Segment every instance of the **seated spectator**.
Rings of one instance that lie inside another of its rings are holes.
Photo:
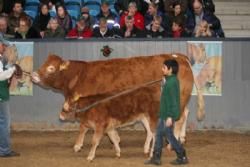
[[[25,5],[25,1],[27,0],[1,0],[0,2],[2,3],[2,11],[0,11],[0,13],[5,13],[9,15],[13,10],[13,4],[17,1],[18,1],[19,4],[19,1],[22,5],[23,7]]]
[[[125,19],[125,26],[120,29],[120,36],[126,38],[140,38],[145,37],[145,35],[144,31],[139,29],[135,26],[134,17],[130,16],[126,16]]]
[[[51,16],[50,17],[49,8],[47,4],[40,4],[39,8],[39,12],[35,19],[33,23],[33,26],[40,34],[42,38],[44,35],[45,30],[47,29],[47,26]]]
[[[146,28],[146,37],[149,38],[161,38],[165,37],[165,33],[164,29],[161,25],[162,20],[161,16],[154,16],[154,18],[151,24],[147,25]]]
[[[38,31],[36,31],[36,29],[32,27],[31,23],[31,19],[30,18],[26,16],[22,16],[19,21],[19,26],[15,34],[15,38],[18,39],[26,39],[41,38],[41,37]]]
[[[65,7],[66,6],[59,4],[61,5],[56,6],[56,15],[57,13],[56,17],[59,24],[64,30],[66,33],[70,30],[72,29],[72,21],[71,17],[68,13]]]
[[[162,11],[161,13],[158,9],[158,4],[154,3],[149,3],[148,9],[147,13],[146,13],[144,18],[145,20],[145,26],[146,26],[152,23],[153,20],[155,16],[159,16],[163,17]]]
[[[98,27],[94,28],[93,35],[93,37],[100,38],[113,38],[115,34],[114,30],[112,28],[108,28],[108,24],[106,19],[104,18],[100,18]]]
[[[213,13],[215,12],[215,6],[213,2],[213,0],[202,0],[201,2],[204,10],[208,12]],[[199,1],[197,0],[189,0],[189,7],[192,11],[192,5],[195,1]]]
[[[67,35],[68,38],[88,38],[92,37],[92,32],[88,25],[86,23],[86,18],[83,16],[82,16],[77,20],[76,27],[74,29],[70,30],[68,34]]]
[[[14,35],[17,30],[19,26],[19,20],[21,16],[26,16],[26,15],[23,11],[22,1],[15,1],[15,3],[13,5],[12,12],[9,16],[8,23],[8,25],[10,32],[11,35]]]
[[[123,14],[120,19],[120,26],[121,28],[125,26],[125,17],[130,16],[134,18],[134,25],[139,29],[143,30],[144,28],[144,18],[141,13],[137,11],[137,7],[135,2],[130,2],[128,7],[128,11]]]
[[[87,26],[89,26],[91,29],[95,23],[95,18],[89,14],[89,10],[88,7],[82,7],[81,10],[81,16],[85,17],[86,18],[86,22]]]
[[[164,8],[166,13],[169,14],[173,13],[174,9],[174,5],[175,3],[179,3],[181,6],[181,11],[183,11],[185,13],[187,11],[188,7],[188,0],[165,0],[164,3]]]
[[[64,30],[61,26],[60,27],[56,18],[51,18],[48,24],[47,29],[44,34],[44,38],[64,38],[65,36],[65,32]]]
[[[188,37],[188,36],[185,30],[183,20],[177,17],[177,18],[174,19],[172,25],[172,34],[170,34],[170,37],[177,38],[184,37]]]
[[[214,31],[216,37],[225,37],[224,34],[223,29],[222,29],[220,21],[213,13],[203,10],[202,1],[203,0],[198,0],[193,2],[192,10],[195,12],[193,14],[187,17],[186,26],[186,28],[190,36],[195,36],[195,33],[201,21],[202,20],[206,20],[209,25],[211,30]]]
[[[174,19],[175,21],[176,17],[180,17],[178,18],[181,19],[184,24],[186,20],[186,17],[184,13],[181,8],[181,4],[178,2],[177,2],[173,4],[173,11],[169,14],[170,24],[171,24],[171,26]]]
[[[199,24],[199,25],[196,30],[195,35],[195,37],[215,37],[215,35],[213,31],[211,29],[210,31],[209,25],[206,20],[202,20]]]
[[[92,27],[94,28],[99,25],[99,22],[100,18],[105,18],[107,21],[108,28],[114,28],[112,27],[119,28],[120,28],[119,22],[119,18],[117,17],[115,13],[112,12],[109,8],[109,2],[107,0],[103,0],[105,1],[102,1],[100,13],[96,16],[96,21],[94,26]]]
[[[0,35],[4,37],[5,38],[14,38],[14,35],[11,35],[8,27],[8,16],[3,14],[1,14],[0,19]]]
[[[115,9],[120,16],[121,16],[128,10],[129,6],[129,5],[131,2],[135,2],[138,10],[140,13],[144,15],[146,13],[148,6],[148,4],[144,1],[146,0],[116,0],[116,1],[114,5]]]

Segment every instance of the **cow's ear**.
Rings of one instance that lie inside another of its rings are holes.
[[[68,61],[62,61],[64,62],[60,65],[59,70],[59,71],[66,70],[70,64],[70,61],[66,60]]]

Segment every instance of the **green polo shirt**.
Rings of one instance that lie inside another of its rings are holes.
[[[0,103],[1,101],[5,101],[9,100],[9,95],[10,97],[9,92],[8,80],[3,80],[5,81],[0,81]],[[3,71],[5,68],[5,67],[3,67]],[[2,63],[2,60],[0,60],[1,62],[0,63]],[[4,62],[3,65],[4,66]]]
[[[160,108],[159,117],[164,120],[165,120],[169,117],[170,117],[175,120],[178,120],[180,116],[180,93],[179,80],[178,80],[176,75],[172,74],[174,75],[168,76],[166,77],[166,81],[164,85],[163,85],[160,102]]]

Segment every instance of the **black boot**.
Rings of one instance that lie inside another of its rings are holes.
[[[183,165],[188,163],[188,161],[185,150],[181,153],[177,153],[177,159],[171,162],[172,165]]]
[[[154,152],[153,155],[154,156],[150,159],[144,162],[145,165],[161,165],[161,153],[159,152]]]

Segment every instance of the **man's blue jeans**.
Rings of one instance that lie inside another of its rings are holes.
[[[5,155],[10,153],[11,152],[10,143],[10,118],[9,105],[8,101],[3,101],[5,102],[0,102],[0,155]]]
[[[168,141],[171,145],[174,150],[177,154],[181,154],[185,151],[184,150],[180,143],[178,142],[173,133],[173,127],[175,126],[167,127],[165,122],[164,120],[159,118],[157,128],[156,135],[156,139],[154,149],[155,152],[161,154],[163,146],[164,138],[165,137],[166,137]],[[174,122],[173,120],[173,124],[174,126]]]

